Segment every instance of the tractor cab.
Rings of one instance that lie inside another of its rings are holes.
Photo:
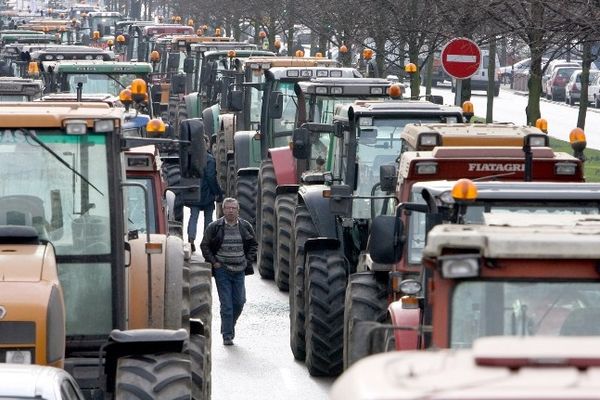
[[[39,98],[42,96],[43,84],[41,80],[37,80],[25,78],[0,77],[0,102],[31,101]]]

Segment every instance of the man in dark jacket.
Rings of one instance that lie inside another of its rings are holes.
[[[224,345],[232,345],[235,334],[235,324],[241,314],[245,301],[245,268],[256,261],[257,243],[254,231],[251,224],[246,220],[239,218],[239,204],[235,198],[225,198],[223,202],[223,217],[209,224],[205,231],[200,247],[205,260],[211,263],[220,301],[221,329]]]
[[[200,211],[204,211],[204,232],[212,220],[212,216],[215,209],[215,201],[221,202],[223,198],[223,193],[219,185],[217,178],[215,158],[207,150],[207,162],[204,171],[204,175],[200,185],[200,195],[197,201],[186,203],[190,208],[190,218],[188,222],[188,240],[191,244],[192,253],[196,250],[194,242],[197,234],[197,224]]]

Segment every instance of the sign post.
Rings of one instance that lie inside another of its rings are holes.
[[[460,106],[462,85],[462,80],[469,78],[476,73],[481,62],[481,52],[477,44],[471,40],[466,38],[455,38],[448,42],[442,49],[441,57],[442,67],[447,74],[456,79],[455,105]]]

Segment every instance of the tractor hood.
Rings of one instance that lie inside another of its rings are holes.
[[[46,253],[47,245],[21,244],[2,244],[0,247],[0,284],[3,282],[39,282],[42,278],[44,267],[44,260]]]

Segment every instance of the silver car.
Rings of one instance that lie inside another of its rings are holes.
[[[0,363],[0,400],[5,398],[12,399],[77,400],[84,400],[84,397],[75,381],[70,374],[61,369],[47,366],[14,364],[4,364]]]

